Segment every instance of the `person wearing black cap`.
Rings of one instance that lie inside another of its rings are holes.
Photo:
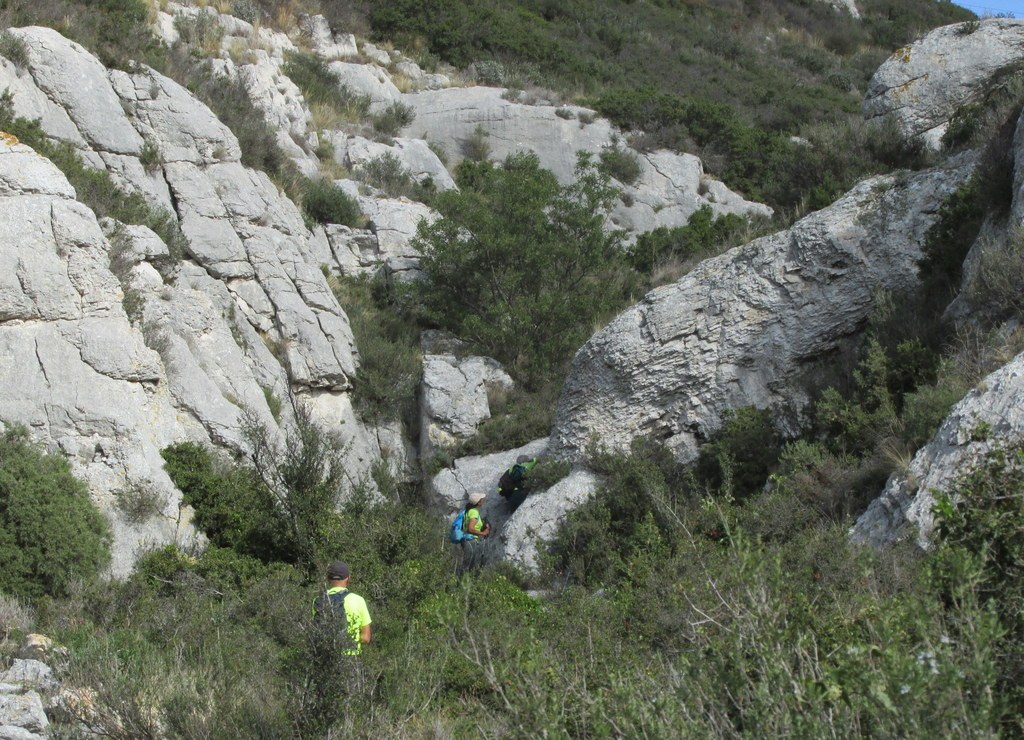
[[[329,618],[335,621],[337,631],[342,640],[342,652],[346,655],[359,655],[363,645],[371,641],[371,620],[365,600],[360,596],[348,590],[351,577],[349,566],[340,560],[330,564],[327,570],[327,590],[314,601],[313,612],[316,619],[323,621]]]

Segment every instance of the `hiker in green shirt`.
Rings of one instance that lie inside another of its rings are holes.
[[[336,621],[337,628],[345,632],[343,651],[345,655],[359,655],[362,645],[371,641],[371,620],[365,600],[360,596],[348,590],[351,576],[348,564],[336,560],[327,569],[327,590],[314,601],[314,618],[323,619],[328,616]]]
[[[462,541],[462,556],[458,571],[460,574],[472,569],[479,567],[482,563],[484,540],[491,535],[491,526],[485,520],[480,510],[486,498],[485,494],[477,492],[469,495],[464,518],[464,537]]]

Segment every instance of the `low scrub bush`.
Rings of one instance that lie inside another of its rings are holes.
[[[1024,318],[1024,232],[1013,230],[1004,244],[986,243],[981,246],[980,254],[966,288],[966,296],[972,307],[994,323],[1002,320]]]
[[[344,278],[332,278],[330,282],[340,304],[349,318],[355,340],[360,352],[360,365],[354,381],[353,402],[361,416],[368,422],[390,420],[410,420],[414,414],[415,398],[422,372],[422,361],[418,346],[418,330],[389,301],[383,284],[366,279]]]
[[[415,111],[411,106],[398,102],[393,102],[383,110],[370,118],[374,131],[385,136],[396,136],[404,128],[410,125],[415,120]]]
[[[386,152],[361,164],[357,169],[355,174],[363,182],[394,198],[405,197],[425,203],[432,203],[436,193],[432,180],[428,179],[423,182],[417,182],[398,156],[390,152]]]
[[[91,501],[85,484],[73,476],[69,465],[62,457],[46,454],[32,442],[24,428],[7,429],[0,437],[0,559],[5,565],[0,571],[0,592],[20,598],[36,598],[43,595],[65,595],[75,580],[87,580],[99,574],[109,562],[110,532],[105,519]]]
[[[493,391],[488,393],[490,417],[480,424],[475,435],[466,440],[452,454],[454,458],[487,454],[521,447],[532,441],[547,436],[550,432],[561,385],[561,381],[552,381],[531,391],[519,386],[509,391]]]
[[[285,74],[299,87],[310,106],[325,106],[332,111],[338,121],[360,121],[366,118],[370,105],[370,97],[354,92],[342,83],[338,75],[331,71],[326,60],[315,54],[297,51],[289,53],[282,68]]]
[[[308,179],[303,187],[301,204],[303,212],[307,219],[315,223],[326,224],[338,224],[357,227],[363,219],[358,202],[328,179]]]
[[[691,266],[705,258],[714,256],[739,243],[747,231],[748,223],[743,217],[731,214],[715,218],[710,206],[703,206],[691,216],[686,226],[673,228],[661,227],[638,235],[636,242],[629,248],[628,257],[634,269],[645,275],[652,275],[659,266],[675,261]]]
[[[601,151],[599,157],[599,168],[605,174],[615,179],[624,185],[632,185],[639,177],[641,173],[641,168],[638,157],[635,152],[620,146],[612,146]]]

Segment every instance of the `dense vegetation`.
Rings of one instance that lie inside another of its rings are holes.
[[[589,464],[605,478],[595,498],[572,515],[533,576],[500,567],[457,578],[440,521],[418,504],[423,494],[377,468],[372,477],[386,502],[372,505],[367,481],[348,479],[337,447],[297,408],[298,423],[282,449],[250,424],[250,460],[228,460],[192,443],[164,449],[166,467],[211,543],[201,554],[170,547],[151,552],[123,584],[93,580],[106,558],[106,530],[65,466],[9,431],[0,443],[0,591],[0,637],[37,627],[72,647],[64,680],[96,691],[86,723],[118,737],[524,736],[1013,735],[1023,734],[1024,449],[1001,448],[938,503],[937,548],[928,554],[906,545],[878,554],[851,545],[847,533],[852,518],[934,430],[953,402],[1022,345],[1021,331],[999,331],[1002,320],[1020,318],[1024,237],[982,255],[967,294],[979,317],[968,329],[938,319],[960,282],[962,258],[987,217],[1004,215],[1010,190],[1009,143],[1019,95],[965,110],[947,144],[972,145],[996,131],[982,172],[946,204],[926,246],[918,295],[880,295],[852,372],[822,391],[801,439],[781,440],[765,411],[738,408],[692,466],[679,466],[656,442],[639,441],[628,456],[592,449]],[[921,154],[856,126],[858,94],[883,56],[929,26],[970,17],[949,3],[865,0],[859,24],[819,3],[579,0],[506,2],[394,0],[307,7],[420,52],[425,66],[439,58],[474,67],[479,78],[514,87],[541,84],[587,101],[634,133],[633,144],[694,149],[731,185],[782,208],[823,205],[865,171],[921,163]],[[472,156],[457,173],[461,191],[437,196],[383,158],[361,175],[385,191],[430,198],[443,217],[419,234],[429,281],[394,296],[380,282],[335,280],[333,286],[352,321],[363,364],[353,395],[363,417],[374,422],[404,416],[419,377],[415,321],[452,331],[507,363],[526,385],[492,404],[495,416],[462,452],[511,448],[545,433],[564,363],[583,337],[631,294],[743,238],[745,225],[700,211],[686,227],[647,233],[624,253],[600,225],[612,193],[606,177],[628,178],[630,162],[613,154],[581,165],[577,183],[562,187],[529,156],[492,164]],[[201,60],[217,31],[196,23],[174,50],[158,49],[144,31],[145,6],[133,0],[3,0],[5,22],[52,24],[119,66],[143,58],[191,86],[238,134],[246,163],[264,169],[303,204],[309,221],[357,222],[353,203],[329,183],[299,179],[239,86],[213,77]],[[325,561],[347,559],[374,618],[375,639],[364,654],[365,687],[337,686],[311,654],[309,610]],[[7,104],[0,122],[58,163],[97,211],[160,227],[159,217],[84,167],[71,151],[46,140],[37,123],[14,118]],[[364,100],[319,87],[324,74],[317,60],[299,52],[287,64],[308,96],[335,118],[365,116]],[[235,0],[232,11],[251,20],[277,21],[284,4]],[[397,108],[372,124],[386,137],[408,114]],[[793,133],[808,137],[811,148],[790,143]]]

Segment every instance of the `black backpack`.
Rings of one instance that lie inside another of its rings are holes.
[[[500,494],[504,497],[506,497],[516,490],[524,480],[526,475],[526,469],[522,464],[516,463],[502,474],[498,485]]]
[[[315,631],[321,641],[327,640],[339,649],[347,651],[356,648],[357,644],[348,631],[348,618],[344,606],[344,600],[350,593],[347,589],[338,592],[321,594],[314,603],[314,621]]]

